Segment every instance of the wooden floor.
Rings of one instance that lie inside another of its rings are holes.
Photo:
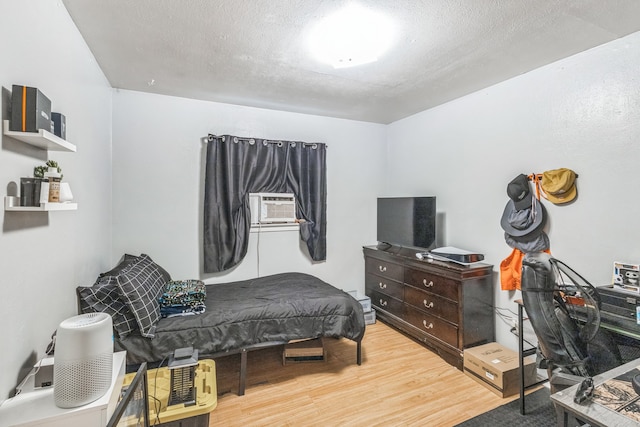
[[[363,341],[363,362],[360,367],[355,363],[356,344],[346,339],[325,339],[326,361],[282,364],[282,346],[248,353],[247,389],[244,396],[237,396],[239,364],[239,355],[216,359],[218,396],[217,408],[210,414],[210,426],[413,426],[451,426],[513,400],[516,396],[502,399],[444,361],[434,353],[380,321],[368,326]]]

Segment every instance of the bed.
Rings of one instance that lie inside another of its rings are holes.
[[[241,354],[241,361],[239,395],[244,394],[246,373],[246,355],[249,351],[273,345],[282,345],[292,340],[313,339],[321,337],[346,338],[356,342],[356,362],[359,366],[363,360],[361,344],[365,329],[363,307],[351,296],[314,276],[302,273],[285,273],[228,283],[206,285],[205,313],[179,317],[161,318],[149,313],[154,309],[153,302],[147,304],[144,311],[135,296],[147,296],[158,283],[167,281],[168,275],[165,270],[149,273],[153,268],[146,266],[140,271],[148,270],[146,275],[125,266],[103,274],[92,288],[77,288],[82,311],[109,311],[102,305],[91,304],[92,300],[86,295],[98,293],[97,285],[108,283],[111,299],[119,296],[122,306],[110,304],[114,323],[114,351],[126,351],[128,365],[162,361],[177,348],[192,346],[199,351],[200,357],[214,358],[231,354]],[[122,309],[129,307],[141,327],[131,326],[127,333],[123,333],[123,322]],[[147,276],[155,276],[153,287],[146,284]],[[126,276],[135,277],[134,284],[126,284]],[[133,299],[127,297],[127,291],[136,290]]]

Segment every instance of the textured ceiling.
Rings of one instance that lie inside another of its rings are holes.
[[[396,45],[375,63],[352,68],[336,69],[316,62],[306,49],[305,36],[311,24],[351,2],[340,0],[62,0],[112,86],[118,88],[235,104],[381,123],[388,123],[465,95],[563,58],[640,30],[640,0],[360,0],[360,4],[389,15],[399,25]]]

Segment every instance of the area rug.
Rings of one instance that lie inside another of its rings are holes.
[[[457,427],[511,427],[515,426],[522,427],[557,427],[555,410],[550,399],[550,394],[548,388],[544,387],[526,396],[525,401],[525,415],[520,415],[520,404],[518,399],[475,417],[455,426]]]

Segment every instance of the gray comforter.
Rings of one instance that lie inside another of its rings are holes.
[[[202,314],[180,317],[163,318],[158,321],[154,339],[146,338],[135,333],[123,339],[115,338],[114,351],[127,350],[127,364],[161,361],[176,349],[191,346],[199,350],[200,355],[212,355],[227,352],[234,352],[260,343],[277,342],[286,342],[290,340],[323,337],[345,337],[355,341],[361,341],[365,330],[364,316],[361,304],[348,294],[311,275],[299,273],[284,273],[260,278],[230,283],[207,285],[206,312]]]

